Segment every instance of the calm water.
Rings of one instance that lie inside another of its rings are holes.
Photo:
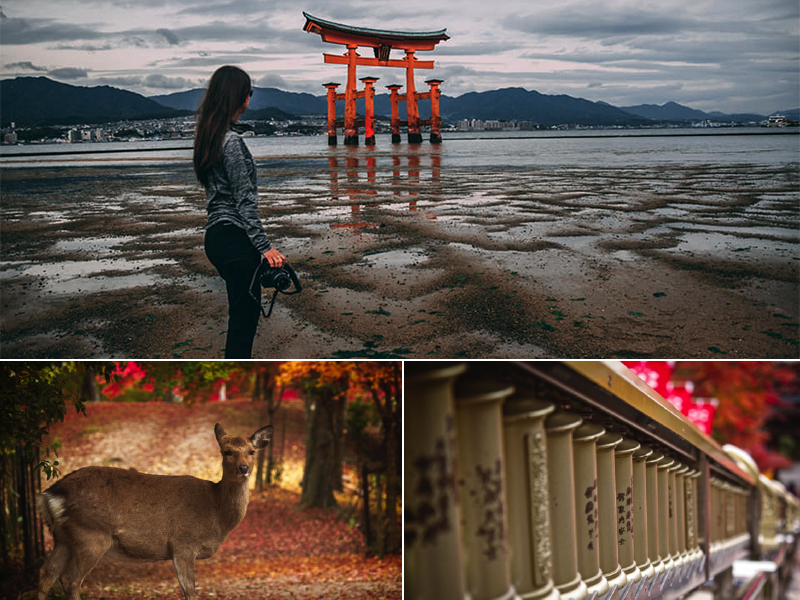
[[[397,155],[426,158],[446,167],[575,167],[604,167],[649,166],[661,164],[716,164],[720,165],[753,164],[774,165],[800,162],[800,135],[798,131],[735,128],[703,130],[693,129],[606,131],[461,133],[448,133],[442,145],[423,144],[411,147],[405,143],[392,145],[388,136],[378,136],[376,147],[328,147],[326,137],[272,137],[248,138],[247,143],[255,157],[268,160],[283,159],[322,159],[356,157],[373,157],[378,168],[389,165]],[[54,144],[7,147],[0,149],[0,167],[77,166],[96,164],[117,165],[136,163],[180,162],[191,160],[191,140],[172,140],[117,143]]]

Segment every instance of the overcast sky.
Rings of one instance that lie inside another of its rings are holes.
[[[342,53],[342,46],[323,43],[319,36],[304,32],[302,11],[337,22],[383,29],[428,31],[446,28],[451,39],[417,57],[436,61],[434,71],[418,71],[418,88],[424,88],[423,80],[433,76],[445,80],[441,90],[448,95],[514,86],[549,94],[565,94],[622,106],[673,101],[706,111],[771,113],[800,106],[800,3],[796,0],[484,0],[304,0],[0,0],[0,58],[3,78],[25,75],[46,76],[69,84],[89,86],[107,84],[151,96],[205,86],[216,66],[236,63],[249,72],[258,86],[324,95],[324,81],[346,81],[344,66],[323,64],[322,53]],[[378,88],[391,83],[403,83],[403,70],[359,67],[358,76],[379,76]]]

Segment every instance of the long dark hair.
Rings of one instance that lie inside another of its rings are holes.
[[[221,156],[224,137],[237,112],[243,105],[251,91],[251,80],[246,72],[236,66],[223,66],[214,71],[205,94],[197,112],[193,162],[195,174],[204,187],[208,187],[208,177],[210,171]]]

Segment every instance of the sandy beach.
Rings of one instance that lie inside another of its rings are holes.
[[[272,317],[261,321],[254,351],[256,358],[624,358],[797,358],[800,323],[799,179],[797,164],[657,164],[634,167],[462,165],[431,150],[419,153],[405,150],[337,150],[329,156],[258,157],[262,214],[269,236],[300,274],[306,290],[295,296],[280,296]],[[5,358],[221,358],[223,353],[228,308],[223,285],[203,253],[204,197],[186,160],[115,162],[109,159],[73,166],[2,167],[1,357]]]

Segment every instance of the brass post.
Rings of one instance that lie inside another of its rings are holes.
[[[578,571],[576,540],[575,503],[573,467],[573,448],[572,439],[573,431],[583,422],[579,416],[563,411],[557,411],[547,417],[545,424],[547,436],[547,451],[549,507],[553,528],[557,527],[558,534],[553,536],[552,542],[553,560],[553,581],[563,600],[584,600],[588,595],[588,590]]]
[[[626,587],[628,579],[620,564],[618,539],[620,529],[624,532],[625,524],[619,525],[617,512],[617,489],[615,465],[615,450],[623,441],[622,436],[615,433],[607,432],[598,439],[596,447],[597,457],[597,491],[598,503],[600,568],[610,587],[616,586],[621,593]],[[630,506],[626,514],[630,516]]]
[[[686,475],[685,482],[687,525],[686,523],[687,546],[689,550],[692,561],[699,561],[703,556],[703,552],[700,546],[699,532],[700,514],[699,498],[698,493],[698,479],[702,472],[694,468]]]
[[[636,583],[642,579],[642,574],[636,562],[634,550],[634,528],[644,527],[644,523],[637,522],[635,518],[633,470],[633,454],[642,447],[638,442],[628,439],[624,439],[615,449],[616,518],[618,554],[619,563],[628,580]]]
[[[609,591],[609,585],[600,568],[599,559],[599,522],[596,457],[596,442],[606,432],[602,426],[586,421],[573,434],[574,457],[576,535],[578,564],[578,569],[591,595],[595,591],[600,597]]]
[[[677,550],[681,564],[688,564],[690,559],[686,539],[686,514],[685,491],[685,476],[690,470],[688,466],[684,465],[680,465],[680,469],[675,472],[675,504],[677,528]]]
[[[543,420],[556,408],[553,403],[526,396],[515,396],[508,400],[503,407],[508,512],[511,577],[512,583],[522,600],[559,600],[559,592],[555,589],[552,575],[552,538],[549,505],[547,455],[547,443]]]
[[[676,478],[676,472],[684,466],[675,460],[672,465],[667,469],[668,485],[668,526],[669,552],[675,567],[681,567],[683,563],[681,559],[681,555],[678,546],[678,515],[677,511]]]
[[[669,527],[670,523],[669,516],[669,495],[668,468],[674,464],[674,460],[664,455],[657,465],[658,505],[659,505],[658,518],[659,543],[658,550],[665,570],[671,570],[674,564],[669,548]]]
[[[646,494],[648,550],[648,556],[657,576],[665,572],[665,566],[659,553],[661,532],[659,526],[659,503],[657,468],[657,463],[663,459],[665,455],[654,451],[646,460]]]
[[[467,369],[464,365],[427,365],[423,367],[415,362],[406,367],[404,416],[413,426],[404,429],[404,486],[406,493],[404,512],[404,590],[410,600],[437,598],[452,600],[465,600],[465,576],[462,558],[461,519],[457,486],[456,439],[453,392],[453,381]]]
[[[504,467],[501,404],[514,390],[513,386],[484,379],[461,380],[456,388],[456,414],[458,437],[459,485],[462,502],[462,525],[467,565],[467,589],[472,600],[505,600],[518,599],[511,584],[507,535],[507,510],[504,480]]]
[[[642,446],[633,453],[633,538],[633,548],[636,564],[643,577],[652,578],[656,573],[654,567],[649,558],[649,537],[653,527],[649,520],[648,499],[646,480],[646,461],[653,453],[652,449],[646,446]]]

